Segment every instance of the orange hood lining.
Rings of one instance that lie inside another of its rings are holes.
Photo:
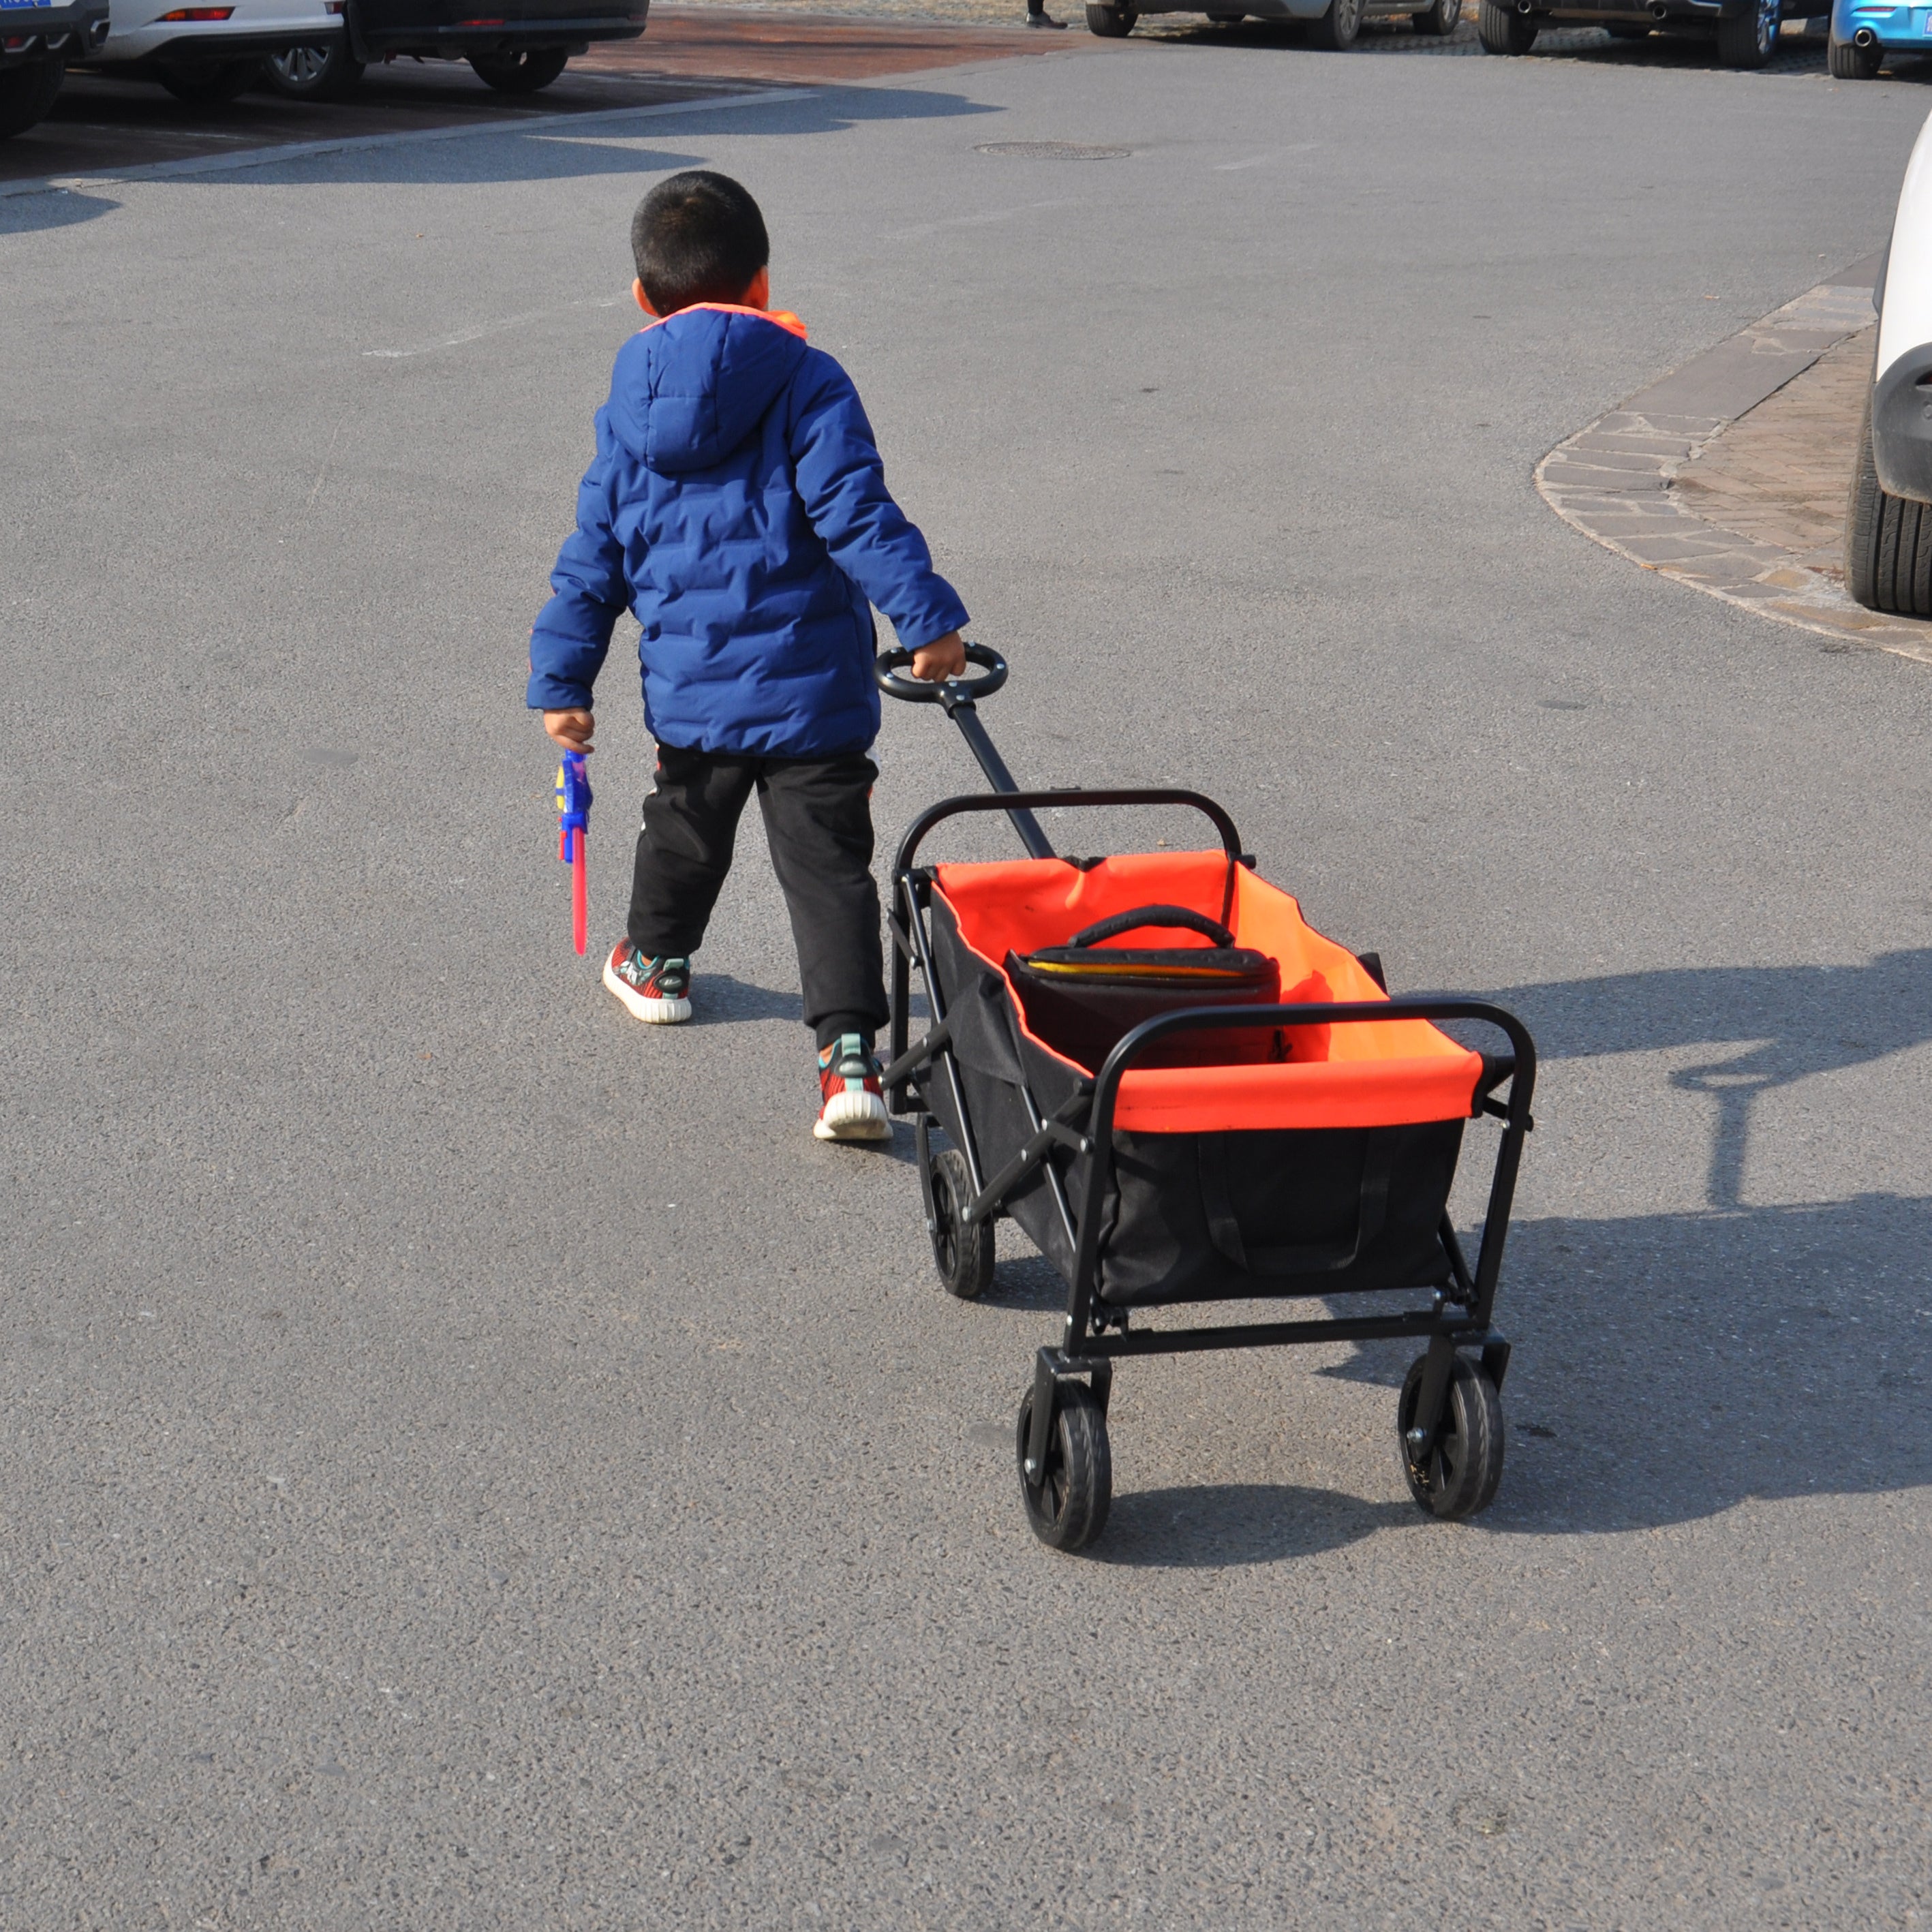
[[[796,314],[788,311],[756,309],[736,304],[706,302],[691,304],[665,317],[653,317],[646,322],[640,334],[680,316],[702,311],[748,316],[777,325],[802,340],[808,340],[806,327]]]

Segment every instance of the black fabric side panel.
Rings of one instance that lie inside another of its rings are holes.
[[[1123,1132],[1115,1136],[1115,1201],[1102,1253],[1101,1298],[1114,1306],[1143,1306],[1227,1298],[1300,1298],[1382,1288],[1435,1286],[1448,1278],[1450,1268],[1438,1232],[1460,1150],[1462,1123],[1456,1121],[1365,1130],[1302,1130],[1228,1133],[1220,1139],[1215,1211],[1234,1216],[1242,1250],[1252,1256],[1285,1250],[1349,1252],[1362,1229],[1364,1180],[1378,1184],[1385,1162],[1387,1182],[1379,1228],[1368,1234],[1348,1266],[1301,1274],[1252,1275],[1230,1261],[1217,1240],[1201,1184],[1201,1136]]]

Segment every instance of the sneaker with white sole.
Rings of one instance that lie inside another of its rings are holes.
[[[606,962],[602,974],[602,982],[633,1016],[650,1024],[679,1024],[690,1018],[692,1010],[688,994],[691,978],[689,959],[680,957],[646,957],[628,938],[617,944]]]
[[[829,1141],[871,1141],[890,1138],[892,1130],[884,1100],[878,1061],[862,1034],[847,1034],[820,1050],[818,1058],[822,1099],[821,1110],[814,1130],[816,1138]]]

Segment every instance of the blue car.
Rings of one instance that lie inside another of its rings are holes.
[[[1837,79],[1869,79],[1876,76],[1888,53],[1932,54],[1932,13],[1924,5],[1893,5],[1880,0],[1835,0],[1830,17],[1828,62],[1830,74]]]
[[[84,58],[104,44],[110,25],[107,0],[66,0],[66,4],[40,4],[32,0],[0,0],[0,139],[22,133],[43,118],[56,98],[68,62]]]

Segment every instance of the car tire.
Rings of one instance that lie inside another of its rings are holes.
[[[1530,52],[1538,36],[1538,24],[1535,15],[1524,15],[1493,0],[1479,0],[1477,22],[1479,40],[1486,53],[1521,56]]]
[[[569,56],[566,49],[539,47],[500,56],[472,56],[469,62],[479,78],[494,90],[514,94],[531,94],[551,84],[564,70]]]
[[[236,100],[260,78],[263,64],[260,58],[180,66],[163,66],[156,74],[162,86],[177,100],[192,106],[206,107],[226,104]]]
[[[1100,38],[1125,38],[1132,32],[1138,16],[1133,10],[1107,5],[1089,4],[1084,8],[1086,23],[1090,33]]]
[[[1868,49],[1858,47],[1854,43],[1832,38],[1828,40],[1828,68],[1832,77],[1840,80],[1870,80],[1877,77],[1885,58],[1885,49],[1876,45]]]
[[[1462,0],[1435,0],[1435,4],[1426,10],[1412,14],[1412,26],[1413,31],[1444,38],[1454,33],[1462,17]]]
[[[1748,10],[1718,20],[1716,31],[1717,51],[1721,65],[1742,71],[1762,68],[1768,64],[1777,51],[1782,16],[1781,0],[1747,0]]]
[[[1885,491],[1878,478],[1873,446],[1869,390],[1861,423],[1846,519],[1846,568],[1848,591],[1857,603],[1874,610],[1918,617],[1932,616],[1932,505],[1892,496]]]
[[[345,100],[354,93],[365,71],[365,64],[352,55],[344,36],[328,46],[316,45],[292,49],[267,57],[262,64],[263,79],[272,90],[289,98],[328,101]]]
[[[1312,24],[1311,39],[1315,46],[1330,51],[1346,51],[1353,46],[1359,34],[1365,11],[1364,0],[1330,0],[1328,10]]]
[[[60,92],[65,64],[58,56],[40,61],[0,70],[0,140],[24,133],[44,118]]]

